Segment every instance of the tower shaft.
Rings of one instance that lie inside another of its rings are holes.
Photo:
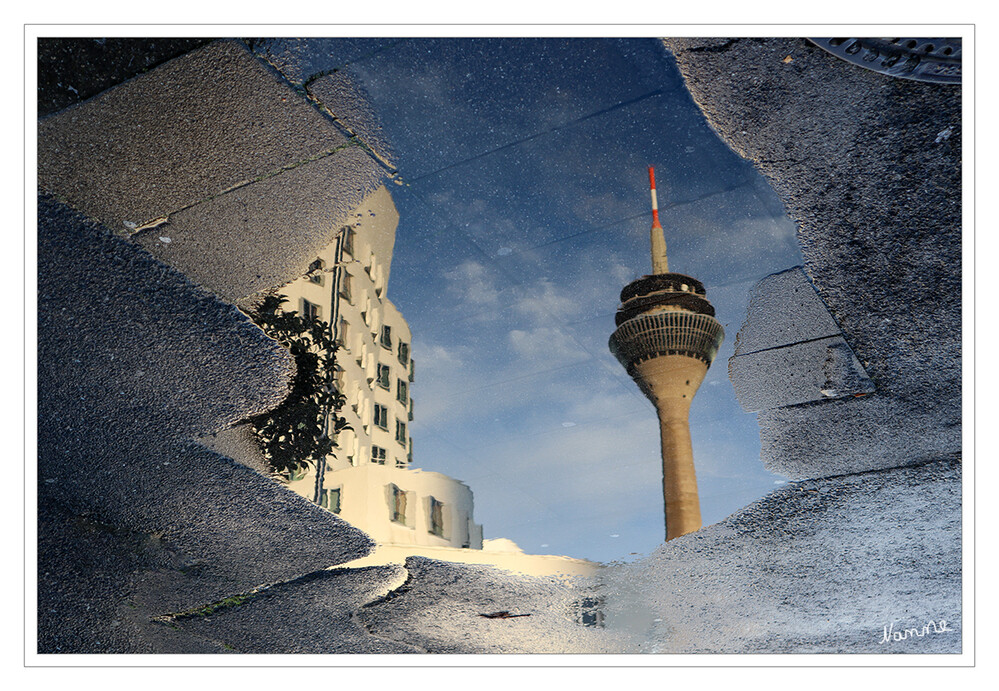
[[[709,368],[701,360],[683,355],[667,355],[653,358],[635,365],[635,378],[640,380],[648,396],[656,407],[660,426],[665,526],[667,540],[698,530],[702,525],[689,422],[689,413],[692,400]]]

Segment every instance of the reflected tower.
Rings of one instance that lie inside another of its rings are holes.
[[[692,277],[669,271],[664,234],[658,216],[654,169],[649,167],[653,214],[653,221],[650,233],[653,272],[628,284],[621,292],[621,303],[615,318],[617,328],[609,340],[610,349],[656,408],[660,424],[666,531],[667,540],[698,530],[702,525],[689,426],[689,409],[692,401],[722,343],[724,331],[707,299],[703,284]]]

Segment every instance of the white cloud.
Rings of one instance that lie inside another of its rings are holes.
[[[532,324],[564,323],[578,315],[582,307],[578,295],[564,289],[559,289],[550,282],[544,281],[530,287],[530,293],[517,300],[514,306],[517,313],[530,319]]]
[[[432,345],[416,342],[414,346],[414,354],[418,353],[421,370],[425,372],[448,372],[466,366],[463,357],[468,355],[468,349],[459,346],[450,348],[437,344]]]
[[[455,270],[444,274],[447,292],[452,299],[475,308],[494,307],[498,305],[498,297],[499,293],[492,276],[485,266],[474,260],[464,260]]]
[[[509,332],[508,341],[511,348],[517,356],[531,361],[535,363],[539,361],[546,363],[546,369],[558,367],[574,361],[580,361],[589,359],[589,354],[584,350],[563,330],[550,327],[539,327],[528,330],[513,330]]]

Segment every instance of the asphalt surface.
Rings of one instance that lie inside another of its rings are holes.
[[[875,388],[872,396],[763,411],[759,415],[764,463],[769,470],[795,478],[818,477],[953,457],[961,452],[961,87],[896,79],[848,64],[802,39],[751,39],[666,39],[692,95],[722,139],[757,166],[784,202],[789,216],[797,224],[805,271]],[[750,316],[749,330],[759,328]]]
[[[357,569],[337,569],[314,573],[297,580],[272,587],[236,604],[210,612],[177,617],[172,623],[192,636],[217,645],[227,652],[262,654],[279,652],[297,654],[338,654],[347,653],[410,654],[424,651],[409,645],[371,635],[358,620],[355,614],[363,605],[382,596],[406,579],[405,568],[390,565]]]
[[[292,364],[289,356],[234,307],[224,303],[128,241],[116,236],[52,199],[39,200],[39,650],[49,652],[130,652],[154,645],[142,632],[153,616],[214,601],[265,584],[287,580],[368,554],[372,542],[364,534],[253,470],[191,441],[276,405],[284,397]]]
[[[962,651],[961,528],[961,463],[954,461],[791,483],[716,524],[669,542],[638,563],[609,569],[605,576],[608,630],[621,628],[646,641],[643,652],[670,653],[954,653]],[[918,628],[945,619],[947,631],[882,642],[886,625],[896,630]]]

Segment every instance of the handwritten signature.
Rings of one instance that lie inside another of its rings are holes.
[[[950,631],[954,631],[954,629],[948,628],[946,620],[942,619],[937,622],[931,620],[925,624],[922,628],[911,628],[894,630],[894,622],[884,627],[882,640],[879,643],[883,644],[889,642],[900,641],[915,637],[922,637],[931,633],[940,633]]]

